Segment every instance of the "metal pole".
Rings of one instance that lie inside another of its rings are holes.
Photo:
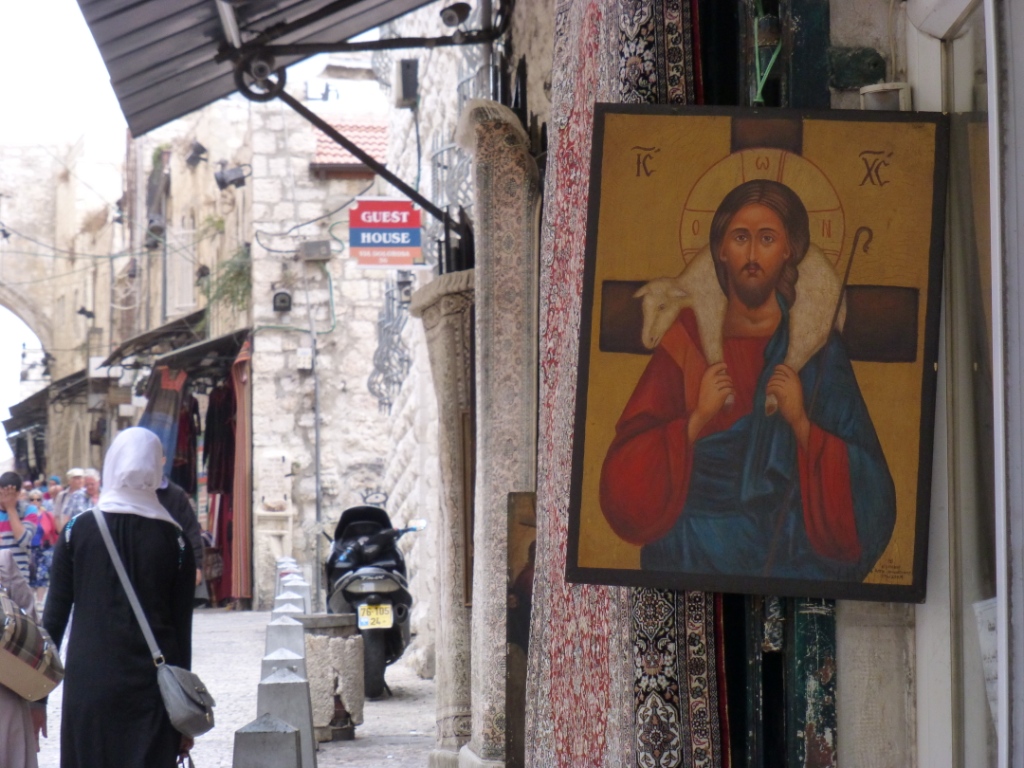
[[[314,419],[314,467],[315,489],[315,514],[316,528],[314,552],[315,560],[316,603],[318,611],[322,604],[321,561],[321,548],[319,532],[322,520],[321,476],[321,414],[317,359],[318,355],[317,335],[313,309],[310,301],[308,273],[304,281],[308,319],[310,328],[309,332],[311,341],[311,372],[313,381]]]

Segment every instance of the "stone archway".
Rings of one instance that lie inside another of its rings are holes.
[[[38,337],[41,348],[48,351],[53,348],[53,324],[45,303],[31,300],[32,297],[23,292],[19,292],[7,285],[0,283],[0,305],[8,309],[28,326],[28,328]]]

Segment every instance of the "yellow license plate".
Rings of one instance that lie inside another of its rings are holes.
[[[358,606],[358,629],[386,629],[393,627],[393,621],[392,606],[388,604],[374,605],[364,604]]]

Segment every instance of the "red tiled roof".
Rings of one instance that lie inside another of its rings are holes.
[[[388,129],[386,122],[363,119],[358,121],[342,122],[333,122],[332,126],[383,165],[387,161]],[[357,166],[362,164],[357,158],[320,131],[317,131],[317,146],[313,166]]]

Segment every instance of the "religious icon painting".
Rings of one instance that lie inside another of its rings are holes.
[[[948,144],[948,121],[940,114],[597,105],[595,119],[570,503],[568,581],[807,597],[919,602],[924,599],[933,440]]]

